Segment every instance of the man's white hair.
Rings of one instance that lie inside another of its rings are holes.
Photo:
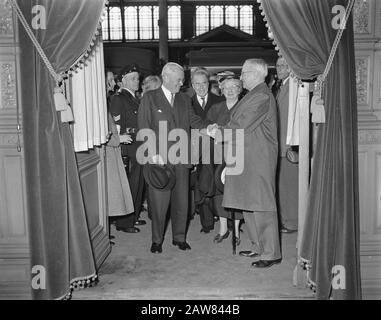
[[[184,70],[182,66],[176,63],[172,62],[169,62],[165,64],[162,70],[162,76],[166,74],[170,73],[181,70],[180,71],[184,72]]]
[[[245,64],[249,65],[250,69],[257,71],[259,75],[260,76],[264,78],[268,75],[268,67],[266,63],[263,59],[247,59],[245,62]]]

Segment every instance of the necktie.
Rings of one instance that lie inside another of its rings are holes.
[[[175,95],[173,92],[171,95],[171,105],[173,108],[174,103]]]
[[[202,100],[202,104],[201,105],[202,109],[204,109],[206,104],[205,101],[205,97],[202,97],[201,100]]]

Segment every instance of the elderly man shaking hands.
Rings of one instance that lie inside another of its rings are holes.
[[[252,258],[260,258],[251,264],[255,268],[267,268],[281,262],[281,258],[275,192],[275,182],[278,152],[277,121],[277,112],[276,103],[272,94],[265,82],[268,71],[266,63],[261,59],[248,59],[243,65],[241,75],[244,87],[249,91],[243,99],[238,102],[231,115],[230,121],[219,129],[224,130],[229,129],[233,130],[244,129],[244,167],[241,174],[230,174],[226,172],[223,203],[224,207],[243,211],[244,218],[253,247],[248,251],[241,251],[239,255]],[[218,128],[209,126],[208,133],[217,140],[227,141],[227,137],[218,134]]]
[[[211,122],[202,119],[194,113],[189,96],[179,92],[184,80],[184,71],[181,66],[170,61],[163,67],[162,74],[163,83],[160,88],[145,93],[140,104],[138,115],[139,134],[146,135],[148,141],[152,141],[153,147],[148,149],[150,161],[145,164],[144,173],[149,187],[148,194],[152,210],[152,240],[151,253],[161,253],[165,229],[166,214],[169,207],[171,216],[173,244],[181,250],[191,250],[190,246],[186,241],[186,228],[188,215],[189,171],[192,166],[190,161],[179,162],[173,161],[172,147],[179,145],[179,150],[188,150],[190,135],[190,128],[203,129]],[[167,134],[171,132],[179,135],[180,140],[167,139]],[[181,139],[181,135],[186,137]]]

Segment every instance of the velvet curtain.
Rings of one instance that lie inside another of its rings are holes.
[[[28,208],[28,217],[32,266],[38,265],[45,268],[45,286],[32,289],[33,299],[57,299],[69,297],[73,288],[87,286],[96,280],[96,270],[87,222],[73,146],[73,140],[68,123],[60,122],[60,113],[56,112],[53,97],[54,81],[21,24],[19,24],[19,32],[21,52],[21,68],[22,108],[25,149],[26,183]],[[29,25],[32,26],[32,19],[36,17],[36,5],[42,6],[45,10],[39,10],[41,19],[46,18],[46,29],[32,30],[57,73],[67,71],[87,50],[97,29],[104,6],[104,0],[39,0],[25,0],[18,3]]]
[[[301,248],[301,257],[308,265],[310,282],[316,286],[317,299],[361,299],[359,251],[359,206],[358,187],[357,114],[353,28],[352,18],[350,18],[339,45],[335,58],[324,87],[324,102],[326,113],[326,123],[318,125],[317,142],[311,176],[307,211]],[[334,16],[331,11],[335,5],[347,6],[349,0],[262,0],[261,6],[281,53],[297,77],[301,79],[313,79],[323,73],[337,30],[333,28],[331,22]],[[344,287],[331,286],[334,266],[340,266],[342,285],[345,280]]]

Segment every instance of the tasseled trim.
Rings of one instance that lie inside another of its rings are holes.
[[[310,270],[312,269],[312,265],[310,260],[305,259],[301,257],[300,257],[298,261],[299,265],[305,270],[306,270],[307,281],[306,286],[310,288],[315,294],[316,292],[316,283],[310,279]]]
[[[99,280],[98,275],[94,274],[93,275],[85,277],[81,277],[73,279],[70,282],[70,288],[68,292],[63,296],[57,299],[60,300],[70,300],[72,296],[72,292],[75,290],[78,290],[96,286]]]
[[[95,55],[94,54],[94,49],[98,44],[100,38],[102,26],[102,23],[105,18],[107,11],[107,6],[109,2],[108,0],[105,0],[103,7],[102,12],[99,19],[96,30],[86,50],[69,69],[65,72],[64,72],[66,76],[72,76],[73,74],[78,72],[78,69],[82,69],[85,65],[86,60],[91,59],[91,56]]]
[[[266,15],[265,10],[262,4],[262,0],[257,0],[257,1],[259,4],[259,8],[264,21],[266,26],[268,29],[269,38],[272,40],[272,44],[275,46],[275,50],[276,50],[279,57],[284,57],[284,53],[283,55],[281,48],[278,45],[279,41],[277,39],[275,35],[272,31],[271,27]],[[290,75],[291,76],[299,80],[298,81],[299,83],[300,79],[296,77],[296,76],[291,70]]]

